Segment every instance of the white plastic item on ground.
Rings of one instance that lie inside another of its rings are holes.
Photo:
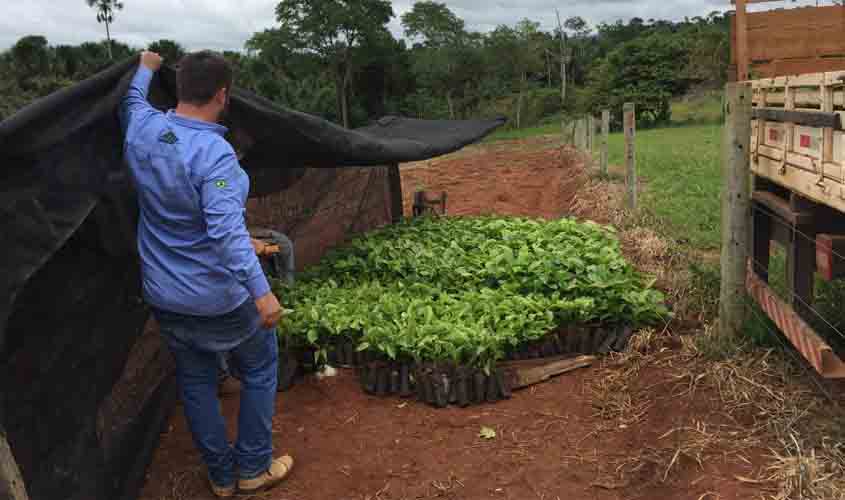
[[[327,377],[335,377],[338,373],[337,369],[329,365],[325,365],[323,368],[316,373],[316,377],[320,380]]]

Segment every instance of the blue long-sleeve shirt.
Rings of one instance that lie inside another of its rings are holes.
[[[144,298],[151,306],[176,313],[197,316],[215,316],[231,312],[247,300],[258,298],[271,291],[253,247],[244,219],[245,205],[249,190],[249,178],[240,166],[233,148],[224,138],[227,129],[220,125],[179,116],[172,111],[162,113],[149,104],[147,97],[153,72],[141,64],[121,105],[120,114],[125,134],[124,155],[135,182],[139,200],[138,247],[141,260]]]

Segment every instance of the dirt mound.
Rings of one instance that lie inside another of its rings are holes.
[[[574,160],[575,156],[570,149],[561,149],[557,143],[544,141],[537,143],[510,143],[479,146],[470,151],[444,157],[428,162],[422,162],[401,167],[405,215],[411,215],[414,191],[423,190],[433,193],[446,192],[448,215],[484,215],[488,214],[556,218],[569,214],[577,191],[586,181],[582,166]]]

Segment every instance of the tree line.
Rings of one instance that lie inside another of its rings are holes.
[[[223,52],[236,69],[236,83],[286,107],[312,113],[352,128],[389,113],[429,119],[457,119],[504,114],[510,118],[509,126],[519,128],[570,115],[608,108],[618,113],[624,101],[636,102],[643,124],[666,122],[671,116],[670,100],[700,86],[718,86],[724,82],[730,58],[729,17],[718,12],[679,21],[633,19],[591,26],[579,16],[565,16],[558,29],[542,30],[540,23],[527,19],[484,33],[468,29],[465,22],[441,2],[419,1],[400,18],[404,37],[396,38],[387,27],[395,15],[390,0],[282,0],[275,8],[276,27],[255,33],[240,51]],[[92,75],[115,61],[129,57],[140,49],[112,39],[110,32],[106,41],[94,41],[76,45],[51,45],[43,35],[25,36],[0,56],[0,118],[5,117],[34,99]],[[185,51],[176,40],[160,40],[147,47],[162,54],[167,62],[176,63]],[[113,14],[119,7],[103,10],[103,0],[89,2],[107,27],[119,21]],[[562,74],[566,74],[566,99],[561,101]]]

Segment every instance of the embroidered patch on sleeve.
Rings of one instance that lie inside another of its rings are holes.
[[[168,144],[175,144],[178,142],[178,138],[172,131],[168,131],[159,137],[159,141]]]

